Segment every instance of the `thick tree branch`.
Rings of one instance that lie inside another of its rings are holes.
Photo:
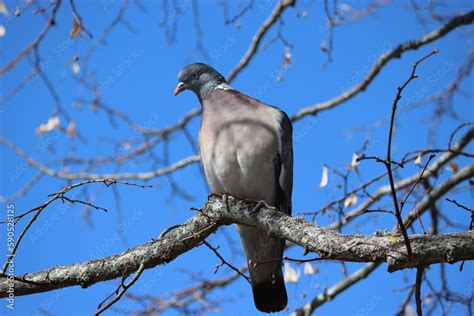
[[[273,236],[284,238],[303,247],[311,252],[319,253],[323,258],[355,262],[387,262],[390,271],[444,262],[454,263],[463,260],[474,260],[474,231],[433,236],[421,235],[410,236],[413,253],[413,258],[406,257],[403,239],[393,235],[380,236],[343,235],[328,229],[317,227],[300,218],[291,217],[270,208],[263,208],[257,212],[252,212],[255,203],[232,198],[228,198],[228,210],[220,198],[212,197],[203,209],[169,235],[161,239],[139,246],[121,254],[88,262],[56,267],[45,271],[29,274],[9,281],[5,276],[0,281],[0,297],[5,297],[12,281],[15,289],[15,295],[25,295],[78,285],[86,287],[99,282],[129,275],[143,265],[148,269],[160,264],[168,263],[178,256],[197,246],[220,226],[237,223],[256,227],[267,232]],[[432,199],[444,193],[455,185],[474,176],[474,163],[461,170],[447,181],[436,188],[429,194]],[[426,210],[431,203],[425,203]]]

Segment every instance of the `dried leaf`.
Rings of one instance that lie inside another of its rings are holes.
[[[410,316],[414,316],[416,315],[415,310],[412,305],[411,306],[410,304],[406,306],[405,311],[405,315]]]
[[[46,123],[40,125],[35,131],[37,134],[41,135],[47,132],[49,132],[55,129],[56,128],[60,127],[60,119],[58,116],[54,116],[50,118],[49,119]]]
[[[78,63],[77,62],[73,62],[71,65],[71,69],[74,74],[78,74],[80,71],[80,67]]]
[[[292,267],[291,266],[287,261],[284,266],[285,267],[284,278],[285,282],[290,283],[296,283],[299,281],[301,273],[301,271],[298,271]]]
[[[67,127],[66,132],[66,133],[69,137],[73,138],[77,136],[77,132],[76,125],[74,121],[70,121]]]
[[[75,38],[77,37],[82,33],[83,29],[82,25],[78,17],[74,14],[73,15],[73,25],[72,29],[70,33],[70,37],[74,39]]]
[[[453,161],[451,160],[450,159],[449,164],[450,168],[453,173],[457,173],[459,169],[459,165]]]
[[[0,37],[1,37],[5,36],[6,32],[6,28],[2,25],[0,23]]]
[[[357,196],[355,194],[351,194],[344,202],[344,207],[348,208],[356,204],[357,202]]]
[[[432,302],[432,297],[430,293],[428,293],[425,297],[424,304],[426,305],[430,305]]]
[[[320,184],[320,188],[326,187],[328,183],[328,168],[325,166],[323,166],[322,174]]]
[[[313,266],[310,262],[306,262],[304,265],[304,268],[303,273],[306,274],[314,274],[319,273],[319,269],[315,266]]]
[[[415,166],[416,165],[420,165],[421,163],[421,155],[420,153],[414,161]]]
[[[284,64],[287,65],[291,64],[292,60],[292,55],[291,51],[289,47],[285,47],[284,60]]]
[[[3,1],[0,1],[0,13],[7,17],[9,16],[9,12],[8,9]]]
[[[358,166],[359,162],[356,160],[359,158],[357,154],[355,152],[352,157],[352,160],[349,166],[348,167],[349,170],[353,170],[357,173],[359,173]]]

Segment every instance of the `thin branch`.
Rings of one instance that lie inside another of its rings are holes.
[[[286,257],[279,258],[275,258],[263,261],[253,263],[253,267],[255,268],[261,265],[267,264],[269,263],[286,261],[295,262],[299,264],[310,262],[319,261],[325,261],[328,259],[316,257],[318,258],[303,259],[293,258],[292,258],[285,256]]]
[[[60,191],[49,195],[53,197],[41,205],[23,213],[14,217],[15,220],[18,220],[31,213],[35,213],[33,216],[23,229],[20,234],[16,240],[14,245],[7,257],[14,257],[23,238],[26,234],[29,229],[39,216],[42,212],[45,209],[56,200],[65,200],[72,203],[78,203],[86,205],[93,207],[97,209],[101,209],[107,211],[106,209],[96,206],[90,203],[75,199],[71,199],[65,196],[66,193],[78,187],[89,184],[94,183],[103,183],[107,186],[109,186],[117,183],[122,184],[136,186],[141,188],[152,187],[147,185],[147,186],[135,184],[127,182],[119,181],[108,179],[98,179],[94,180],[89,180],[70,185],[66,187]],[[4,264],[0,274],[4,275],[8,267],[8,258]],[[8,221],[4,221],[2,224],[6,223]]]
[[[401,215],[403,205],[400,207],[397,196],[394,179],[393,177],[391,153],[392,142],[394,121],[397,108],[399,100],[401,99],[403,90],[406,88],[411,81],[417,78],[416,70],[418,65],[431,56],[438,53],[437,48],[425,56],[414,63],[413,66],[412,71],[409,77],[404,83],[403,85],[397,88],[397,93],[393,101],[392,106],[392,112],[390,122],[388,138],[387,149],[386,161],[384,163],[386,167],[389,179],[390,186],[393,203],[395,210],[395,214],[399,227],[404,239],[407,250],[408,256],[411,257],[412,256],[412,252],[408,237]],[[424,171],[426,168],[421,172],[420,179]]]
[[[14,201],[20,198],[25,196],[33,186],[41,180],[44,175],[42,172],[38,172],[36,175],[27,181],[21,190],[11,195],[7,196],[0,196],[0,203],[10,203],[8,202]]]
[[[113,305],[120,300],[120,299],[125,293],[139,278],[145,270],[145,265],[140,265],[139,269],[136,272],[134,276],[127,284],[121,283],[121,291],[108,303],[102,307],[99,306],[99,310],[94,313],[95,316],[97,316],[101,314],[108,309]]]
[[[422,170],[419,177],[407,194],[403,200],[403,201],[400,202],[400,212],[402,211],[408,199],[414,190],[419,184],[423,179],[423,176],[426,170],[426,169],[431,161],[435,156],[436,155],[430,155],[429,159],[428,160]]]
[[[467,207],[459,203],[455,200],[454,200],[447,198],[446,197],[446,201],[450,202],[454,204],[460,208],[465,210],[471,213],[473,213],[474,211],[474,209],[470,208]]]
[[[276,23],[283,13],[287,8],[295,5],[296,0],[280,0],[279,2],[273,10],[271,14],[265,21],[257,32],[254,36],[248,49],[245,54],[242,58],[239,63],[230,73],[227,77],[227,81],[229,82],[233,81],[238,74],[248,65],[250,61],[257,52],[261,41],[266,34],[272,26]]]
[[[247,12],[253,8],[253,3],[254,5],[255,0],[250,0],[248,4],[239,12],[233,17],[225,20],[225,24],[231,24],[235,23],[238,19],[242,18]]]
[[[327,64],[331,63],[332,61],[333,44],[334,40],[334,28],[336,24],[330,12],[329,7],[328,0],[324,0],[324,11],[326,16],[329,35],[328,36],[328,45],[326,46],[322,46],[321,49],[326,53],[327,57]]]
[[[202,302],[204,298],[215,289],[222,289],[240,278],[239,273],[235,273],[230,276],[225,278],[210,280],[206,280],[200,281],[197,285],[191,286],[182,290],[175,291],[158,296],[143,295],[139,296],[130,293],[125,296],[133,301],[148,301],[146,309],[147,310],[134,312],[131,314],[138,315],[147,316],[151,314],[159,314],[169,309],[180,308],[194,303],[197,301]],[[247,270],[246,266],[239,270],[242,274]]]
[[[82,82],[85,82],[85,78],[88,72],[87,69],[89,61],[91,57],[94,52],[100,45],[104,43],[107,37],[116,26],[121,22],[125,24],[124,16],[130,0],[122,0],[121,6],[116,16],[104,30],[100,36],[96,40],[89,48],[87,54],[84,56],[82,66],[83,64],[83,75],[81,79]]]
[[[4,144],[20,156],[31,166],[36,168],[46,175],[56,178],[71,180],[89,179],[90,180],[105,178],[110,180],[131,179],[148,180],[168,174],[192,164],[200,161],[200,157],[197,155],[188,157],[178,161],[172,165],[159,169],[153,170],[148,172],[134,173],[129,172],[121,173],[99,174],[89,173],[85,172],[71,173],[53,170],[31,158],[28,154],[4,137],[0,136],[0,144]]]
[[[415,288],[413,285],[408,292],[405,298],[399,308],[397,314],[396,312],[396,316],[405,316],[405,310],[407,306],[410,302],[413,296],[415,289]]]
[[[465,210],[469,212],[470,212],[471,216],[471,220],[469,226],[469,230],[472,230],[474,226],[473,224],[474,222],[474,209],[470,208],[467,207],[459,203],[455,200],[452,200],[448,198],[446,198],[447,201],[452,203],[459,207],[460,208]]]
[[[311,301],[300,308],[294,310],[291,315],[294,316],[308,316],[312,314],[314,310],[325,303],[333,300],[337,296],[349,288],[353,285],[364,279],[374,271],[382,264],[379,263],[369,263],[338,283],[327,289],[323,293],[318,295]]]
[[[359,93],[364,91],[375,78],[386,64],[393,59],[399,58],[405,51],[415,50],[436,40],[442,37],[460,26],[468,25],[474,22],[474,10],[473,10],[465,14],[457,16],[438,29],[418,39],[409,41],[399,45],[398,47],[381,55],[373,67],[364,79],[358,84],[349,90],[344,92],[338,96],[324,102],[320,103],[301,109],[292,118],[293,123],[309,115],[315,115],[323,111],[328,110],[350,99]]]
[[[43,39],[47,34],[51,28],[51,27],[55,25],[55,19],[59,8],[62,2],[61,0],[56,0],[53,5],[52,12],[45,26],[38,36],[14,58],[4,67],[0,71],[0,77],[13,68],[33,49],[39,45]]]
[[[78,24],[79,22],[79,24],[81,31],[83,31],[90,37],[88,38],[93,38],[93,36],[91,32],[86,29],[83,23],[82,18],[79,14],[75,5],[75,4],[74,0],[69,0],[70,4],[73,14],[74,20],[75,18]]]
[[[421,284],[422,286],[424,268],[422,267],[418,267],[417,270],[416,274],[415,291],[415,300],[416,304],[417,316],[421,316],[423,315],[422,311],[422,307],[421,288]]]
[[[425,171],[425,178],[438,174],[446,164],[454,158],[458,156],[461,151],[469,144],[474,137],[474,129],[470,129],[453,147],[453,150],[447,152],[434,161]],[[347,216],[343,221],[336,222],[326,227],[333,229],[338,229],[341,225],[345,225],[349,221],[355,218],[356,216],[361,214],[372,205],[383,197],[391,193],[391,187],[388,185],[380,188],[369,198],[361,204],[349,214]],[[415,183],[419,179],[420,175],[419,174],[415,174],[411,176],[396,182],[394,187],[398,190],[405,188]],[[344,200],[345,198],[340,199]],[[384,174],[380,176],[386,175]]]
[[[197,0],[192,0],[193,18],[193,24],[196,34],[196,51],[200,52],[203,57],[205,61],[209,61],[210,57],[203,43],[203,34],[201,25],[200,20],[199,5]]]
[[[398,103],[402,96],[402,93],[411,81],[417,78],[416,70],[418,65],[431,56],[439,52],[438,50],[434,50],[414,63],[410,76],[401,86],[397,88],[397,93],[392,103],[392,109],[390,122],[388,135],[386,160],[383,160],[377,157],[373,157],[376,161],[384,164],[387,170],[389,181],[391,194],[395,211],[394,214],[396,218],[406,246],[408,256],[412,257],[412,250],[409,242],[408,235],[401,216],[401,212],[403,208],[403,203],[405,203],[411,192],[419,182],[426,169],[426,165],[417,181],[403,202],[400,206],[398,201],[392,167],[393,162],[391,157],[391,153],[393,134],[393,129],[396,112]],[[429,162],[433,158],[430,158]]]
[[[297,316],[308,316],[312,314],[315,309],[327,302],[332,301],[335,297],[372,273],[381,264],[377,263],[370,263],[365,266],[340,282],[331,287],[323,294],[319,295],[311,301],[300,308],[295,310],[292,315]],[[416,205],[410,213],[404,220],[404,226],[409,227],[413,222],[415,218],[431,208],[435,203],[438,200],[458,183],[458,178],[454,182],[450,181],[453,179],[449,179],[431,190],[428,196]],[[470,178],[466,173],[466,178],[462,177],[466,180]],[[463,172],[468,170],[463,168]],[[453,177],[457,178],[457,174]]]
[[[216,266],[214,273],[217,273],[218,269],[223,265],[225,265],[237,273],[242,277],[250,284],[250,278],[241,272],[240,271],[240,270],[231,264],[226,261],[218,251],[218,247],[214,247],[206,241],[204,240],[203,239],[203,244],[207,246],[210,250],[214,252],[214,253],[221,261],[221,263],[220,264]]]
[[[474,122],[467,122],[458,126],[453,132],[450,137],[448,144],[448,149],[451,150],[452,150],[452,145],[454,138],[458,132],[459,131],[465,127],[468,126],[474,126]],[[464,153],[462,154],[469,157],[474,157],[474,154],[470,154]],[[471,127],[470,130],[474,129],[474,128]]]

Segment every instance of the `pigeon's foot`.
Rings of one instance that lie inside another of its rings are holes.
[[[264,207],[267,208],[275,208],[271,206],[270,206],[263,200],[259,200],[252,210],[251,212],[253,213],[258,211],[262,208]]]

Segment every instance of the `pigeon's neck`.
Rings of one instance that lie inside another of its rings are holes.
[[[201,87],[200,91],[198,96],[200,100],[205,97],[205,95],[217,89],[228,90],[232,89],[225,81],[221,80],[212,80],[207,83]]]

